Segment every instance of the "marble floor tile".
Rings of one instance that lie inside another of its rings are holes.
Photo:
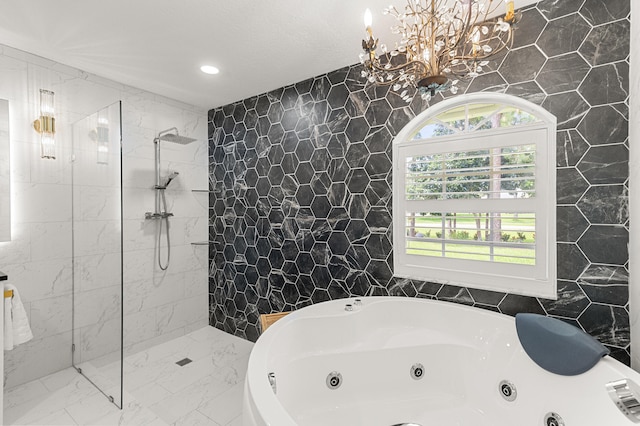
[[[78,373],[74,368],[70,367],[55,373],[46,376],[39,380],[50,392],[56,391],[68,385],[77,379]]]
[[[142,366],[137,367],[128,373],[125,373],[124,380],[124,386],[128,389],[136,389],[151,383],[156,383],[162,380],[165,376],[169,376],[180,368],[172,359],[163,358],[152,363],[146,363]]]
[[[243,426],[242,415],[240,415],[234,419],[226,425],[224,426]]]
[[[181,337],[168,341],[144,350],[138,353],[125,357],[125,363],[129,364],[135,367],[142,367],[170,357],[174,357],[183,352],[185,347],[187,347],[194,340],[185,335]]]
[[[83,375],[96,386],[108,395],[112,395],[116,399],[120,394],[119,388],[114,395],[112,389],[117,389],[120,381],[120,374],[109,376],[105,375],[105,369],[98,368],[90,362],[86,362],[77,366],[81,369]],[[112,371],[112,369],[108,369],[108,371]]]
[[[38,420],[44,418],[57,412],[61,409],[71,405],[84,398],[98,393],[97,389],[81,375],[79,373],[71,382],[57,390],[27,401],[13,407],[6,407],[4,413],[4,424],[29,424],[34,423]]]
[[[191,426],[241,426],[242,389],[252,343],[207,326],[175,339],[147,348],[140,352],[126,357],[124,363],[124,379],[123,410],[119,409],[72,367],[5,391],[5,425],[72,425]],[[114,372],[119,371],[119,360],[105,357],[94,362],[82,363],[83,373],[92,378],[114,377]],[[119,384],[105,380],[110,385],[103,390],[110,394],[119,394]],[[194,361],[182,367],[174,363],[186,356]]]
[[[197,411],[192,411],[185,416],[172,423],[172,426],[182,426],[186,425],[195,426],[225,426],[218,423]]]
[[[93,421],[89,424],[96,425],[142,426],[155,425],[169,426],[164,422],[158,417],[158,416],[146,407],[131,398],[123,406],[122,410],[116,410],[109,413],[108,414]]]
[[[152,382],[141,387],[129,391],[132,396],[138,401],[142,404],[146,406],[150,406],[166,398],[172,394],[170,392],[161,386],[156,383]]]
[[[172,368],[164,374],[160,375],[155,382],[161,385],[166,389],[175,394],[179,392],[198,381],[204,376],[215,375],[221,372],[228,372],[229,380],[233,380],[233,374],[237,374],[237,379],[243,381],[248,359],[246,355],[234,351],[232,357],[227,356],[221,352],[218,354],[214,353],[178,368]]]
[[[210,360],[208,359],[200,359],[200,360],[187,364],[182,367],[173,368],[154,382],[173,393],[177,393],[201,379],[205,376],[212,374],[214,369]]]
[[[124,350],[125,354],[125,358],[129,356],[137,354],[143,351],[156,346],[173,340],[182,337],[186,334],[184,330],[180,328],[173,331],[136,343],[130,343],[126,346]]]
[[[227,366],[224,369],[211,375],[205,377],[181,391],[166,398],[151,406],[149,408],[168,423],[173,423],[182,417],[204,405],[210,400],[230,389],[234,385],[238,383],[239,378],[236,372],[232,371]]]
[[[101,393],[98,393],[82,399],[66,407],[66,410],[76,423],[80,425],[88,425],[95,424],[95,421],[108,415],[114,413],[121,411]]]
[[[198,408],[198,411],[222,425],[226,425],[242,414],[242,402],[244,383],[239,383],[216,398],[206,402]]]
[[[75,422],[68,412],[64,409],[55,412],[45,417],[37,420],[33,423],[37,425],[58,426],[62,426],[81,425],[81,423]],[[23,423],[12,423],[16,425],[20,425]],[[24,423],[25,425],[31,423]]]
[[[19,406],[35,399],[46,396],[50,391],[41,380],[35,380],[4,391],[4,410],[9,410],[17,406]]]

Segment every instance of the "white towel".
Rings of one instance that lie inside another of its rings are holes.
[[[16,287],[5,283],[4,291],[13,290],[13,297],[9,298],[4,298],[4,350],[11,350],[16,346],[32,339],[33,335],[28,322],[28,318]]]

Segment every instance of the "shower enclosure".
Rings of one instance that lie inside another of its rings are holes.
[[[72,127],[72,247],[73,260],[72,323],[73,333],[72,362],[77,371],[88,379],[118,407],[122,407],[123,325],[122,189],[121,118],[121,103],[117,102],[77,122]]]

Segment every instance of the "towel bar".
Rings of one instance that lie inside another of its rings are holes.
[[[4,293],[4,298],[9,298],[13,297],[13,290],[5,290]]]

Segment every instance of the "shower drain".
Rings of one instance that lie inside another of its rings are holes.
[[[177,361],[176,364],[182,367],[192,362],[192,360],[188,358],[184,358],[184,359]]]

